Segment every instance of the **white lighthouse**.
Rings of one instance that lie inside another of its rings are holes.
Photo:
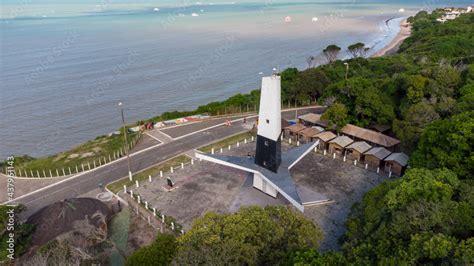
[[[232,156],[226,156],[197,152],[196,157],[201,159],[248,172],[253,174],[253,187],[275,198],[279,193],[300,211],[304,211],[304,206],[309,204],[328,201],[325,198],[316,200],[305,197],[304,202],[301,198],[289,170],[307,154],[318,145],[318,142],[308,143],[281,153],[281,78],[275,73],[271,76],[262,78],[258,126],[256,144],[255,160],[249,160],[248,158]]]
[[[262,77],[261,96],[259,114],[257,137],[257,143],[255,161],[256,164],[273,172],[277,172],[281,162],[281,141],[280,137],[282,129],[281,128],[281,77],[274,74],[270,77]]]

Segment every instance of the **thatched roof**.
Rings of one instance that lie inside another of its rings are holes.
[[[332,139],[336,137],[336,135],[330,131],[326,131],[322,132],[314,136],[316,137],[323,141],[323,142],[327,142]]]
[[[371,148],[373,147],[371,146],[364,141],[357,141],[359,142],[354,142],[348,146],[347,145],[346,149],[350,149],[355,150],[360,153],[364,153],[365,152]]]
[[[313,137],[321,132],[322,131],[316,128],[307,128],[303,129],[303,130],[299,132],[299,134],[305,137],[309,138]]]
[[[316,123],[316,122],[321,120],[321,115],[312,113],[308,113],[303,115],[302,115],[298,117],[300,120],[306,121],[312,123]]]
[[[293,133],[297,133],[306,128],[304,125],[297,123],[298,124],[294,124],[290,126],[283,128],[286,130],[288,130]]]
[[[400,143],[400,141],[396,139],[378,132],[359,127],[354,125],[349,124],[342,128],[341,132],[344,134],[363,140],[379,145],[385,147],[391,147]]]
[[[328,124],[327,121],[322,121],[321,119],[321,115],[319,114],[312,113],[308,113],[298,117],[298,119],[314,124],[317,124],[322,126],[327,127]]]
[[[385,161],[389,161],[395,162],[402,166],[406,166],[408,162],[409,156],[403,153],[392,153],[391,155],[386,158],[385,157]]]
[[[375,157],[379,159],[379,160],[383,160],[384,159],[392,153],[386,149],[382,147],[375,147],[364,153],[366,155],[370,155]]]
[[[345,147],[353,142],[353,140],[346,136],[340,136],[336,138],[331,140],[329,143],[334,144],[336,144],[340,146],[341,147]]]
[[[52,240],[58,236],[75,229],[75,222],[88,221],[88,224],[98,227],[103,226],[103,220],[108,221],[112,214],[112,213],[108,206],[99,200],[92,198],[73,198],[51,204],[41,209],[28,218],[26,223],[37,226],[32,238],[32,245],[42,245]]]

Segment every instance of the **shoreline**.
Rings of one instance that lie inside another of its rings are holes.
[[[411,26],[407,21],[407,17],[400,22],[399,27],[399,31],[393,39],[385,46],[370,56],[371,57],[380,57],[386,55],[390,55],[396,53],[403,42],[403,41],[411,35]]]

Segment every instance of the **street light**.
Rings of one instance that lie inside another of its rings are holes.
[[[128,147],[129,148],[128,144],[127,131],[125,124],[124,114],[122,106],[123,105],[122,102],[119,102],[118,106],[120,107],[122,120],[122,124],[124,132],[125,148],[126,155],[127,159],[128,167],[128,172],[130,181],[134,180],[132,178],[132,176],[131,167],[129,153]]]
[[[344,64],[346,67],[345,80],[349,79],[348,78],[349,65],[346,61]]]

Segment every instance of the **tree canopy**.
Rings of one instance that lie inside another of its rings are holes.
[[[176,258],[178,264],[208,264],[212,265],[245,264],[252,265],[261,264],[277,264],[288,252],[304,248],[318,248],[318,242],[322,237],[321,231],[301,214],[286,207],[275,207],[269,206],[264,208],[256,207],[242,207],[237,213],[220,215],[213,213],[209,213],[194,222],[192,229],[178,239],[179,249]]]

